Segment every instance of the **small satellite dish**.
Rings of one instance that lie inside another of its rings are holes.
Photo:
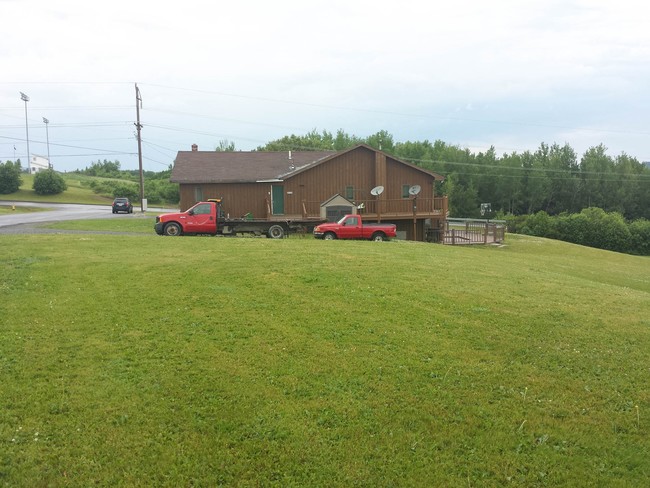
[[[420,185],[414,185],[409,188],[409,194],[413,196],[414,196],[420,193],[421,189]]]
[[[374,196],[378,196],[384,191],[384,187],[382,186],[377,186],[373,188],[370,193]]]

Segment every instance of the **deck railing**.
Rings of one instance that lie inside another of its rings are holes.
[[[499,243],[505,239],[506,222],[501,220],[460,219],[447,219],[445,223],[443,242],[445,244],[457,245],[462,244],[476,244]]]
[[[408,217],[415,215],[419,218],[425,218],[433,216],[446,216],[447,212],[447,197],[433,197],[435,198],[385,199],[372,199],[356,201],[358,212],[375,218]],[[321,202],[307,201],[303,201],[302,206],[303,218],[319,216],[321,209]]]

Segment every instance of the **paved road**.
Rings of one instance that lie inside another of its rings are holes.
[[[45,204],[26,202],[15,203],[16,206],[31,207],[40,207],[52,209],[47,211],[21,212],[0,215],[0,227],[10,226],[22,224],[29,224],[67,220],[87,219],[116,217],[118,215],[112,213],[110,206],[85,205],[67,204]]]
[[[7,228],[19,226],[23,228],[29,227],[32,228],[36,224],[69,220],[105,218],[132,218],[141,216],[139,209],[134,208],[133,214],[113,214],[111,210],[111,206],[97,205],[63,204],[24,202],[16,202],[15,206],[48,208],[50,210],[31,212],[20,212],[0,215],[0,229],[7,231]],[[176,210],[162,209],[149,207],[149,211],[162,212],[178,211]],[[14,202],[0,202],[0,204],[6,204],[10,205]]]

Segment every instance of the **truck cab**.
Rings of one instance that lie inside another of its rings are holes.
[[[216,234],[217,230],[219,206],[220,201],[214,200],[215,201],[199,202],[185,212],[164,214],[157,217],[155,227],[155,231],[160,235],[165,235],[172,236],[184,234]]]

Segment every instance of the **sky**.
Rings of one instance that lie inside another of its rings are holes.
[[[200,150],[213,150],[223,141],[233,142],[237,150],[251,150],[286,135],[339,130],[362,138],[386,129],[396,142],[438,140],[477,152],[494,147],[498,155],[535,150],[542,144],[570,144],[580,157],[588,148],[603,144],[612,158],[624,153],[643,161],[650,161],[650,30],[647,23],[650,7],[644,0],[459,0],[451,1],[318,0],[158,1],[0,0],[0,22],[3,32],[0,53],[0,160],[27,159],[27,141],[31,155],[49,156],[56,171],[80,170],[99,160],[120,161],[122,169],[138,169],[136,130],[136,83],[141,95],[143,169],[162,172],[172,164],[177,152],[197,144]]]

